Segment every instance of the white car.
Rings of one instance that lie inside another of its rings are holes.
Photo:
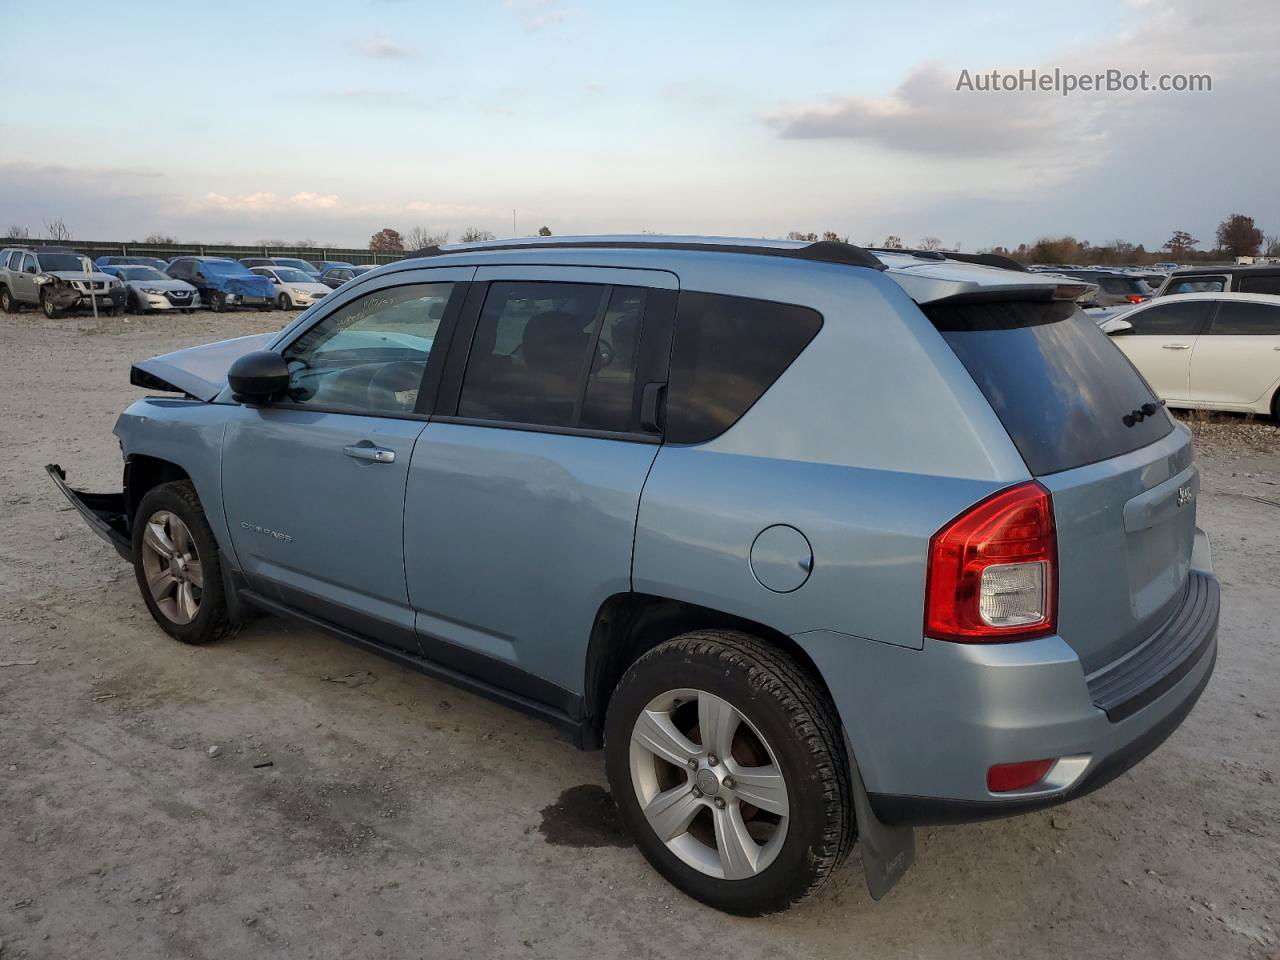
[[[331,289],[300,269],[284,266],[256,266],[251,268],[252,272],[270,279],[275,286],[277,306],[282,309],[307,308],[330,293]]]
[[[1168,406],[1266,414],[1280,420],[1280,296],[1262,294],[1196,293],[1162,297],[1134,307],[1103,326]]]
[[[144,265],[105,265],[98,269],[119,279],[126,289],[125,309],[134,313],[170,310],[178,310],[190,313],[203,306],[196,287],[181,280],[173,278],[153,267]]]

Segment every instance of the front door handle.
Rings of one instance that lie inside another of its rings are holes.
[[[343,453],[352,458],[379,463],[394,463],[396,458],[395,451],[377,447],[364,440],[361,444],[343,446]]]
[[[1162,347],[1168,350],[1183,350],[1190,349],[1191,345],[1184,343],[1171,343],[1167,344],[1163,344]]]

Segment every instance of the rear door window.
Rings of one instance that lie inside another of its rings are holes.
[[[1213,305],[1212,300],[1188,300],[1188,301],[1160,304],[1151,308],[1120,315],[1119,319],[1129,322],[1133,328],[1127,335],[1172,336],[1194,336],[1200,333]]]
[[[631,428],[634,405],[635,365],[647,293],[643,288],[594,284],[533,281],[498,281],[489,286],[472,341],[459,399],[458,416],[540,426],[625,432]]]
[[[1156,396],[1119,349],[1072,301],[932,304],[921,307],[969,372],[1009,434],[1033,475],[1045,475],[1115,457],[1157,441],[1172,431],[1173,423]],[[1124,418],[1147,404],[1155,405],[1154,413],[1126,423]]]
[[[1234,301],[1224,301],[1219,304],[1218,311],[1214,318],[1210,333],[1217,335],[1237,335],[1270,336],[1280,335],[1280,307],[1262,303]]]
[[[1268,294],[1280,294],[1280,274],[1267,274],[1258,276],[1244,274],[1237,277],[1237,287],[1240,292]]]
[[[669,443],[700,443],[714,438],[736,423],[782,374],[819,332],[824,318],[810,308],[762,300],[696,292],[680,292],[671,359],[665,435]]]
[[[1163,295],[1170,295],[1203,292],[1222,292],[1226,289],[1227,280],[1226,276],[1199,276],[1195,277],[1181,278],[1171,280]]]

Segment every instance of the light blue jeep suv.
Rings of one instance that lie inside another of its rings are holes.
[[[501,242],[435,250],[366,273],[298,317],[282,334],[225,341],[137,363],[131,382],[164,394],[135,401],[116,424],[125,460],[123,493],[75,492],[57,465],[48,470],[93,527],[134,564],[143,599],[161,628],[188,644],[218,640],[257,611],[288,617],[555,723],[584,748],[602,746],[613,794],[644,856],[678,888],[721,909],[751,915],[783,909],[820,887],[859,838],[870,891],[879,898],[913,861],[913,826],[999,817],[1064,802],[1106,784],[1150,752],[1189,714],[1215,664],[1219,592],[1195,513],[1198,479],[1188,430],[1174,422],[1127,360],[1075,306],[1076,286],[956,254],[873,253],[843,244],[648,237],[600,237]]]

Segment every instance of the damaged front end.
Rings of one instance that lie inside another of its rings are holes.
[[[132,540],[128,530],[128,520],[124,493],[90,493],[71,488],[66,481],[66,472],[57,464],[48,464],[46,471],[66,498],[80,513],[91,529],[112,546],[123,558],[132,562],[133,558]]]

